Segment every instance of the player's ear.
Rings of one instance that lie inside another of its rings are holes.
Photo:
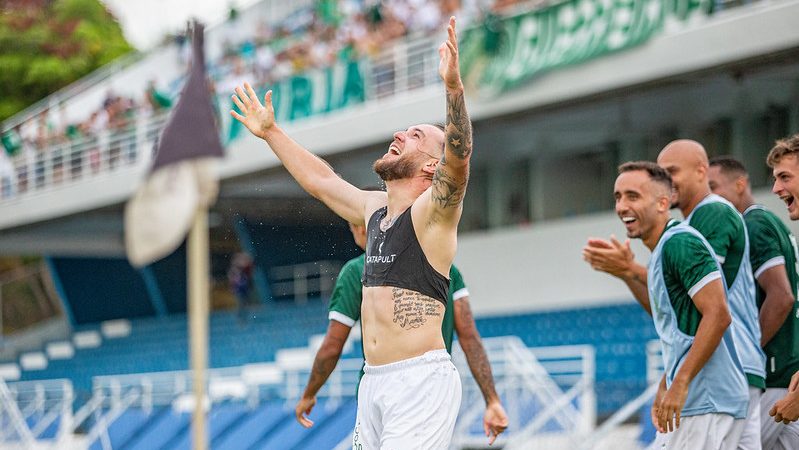
[[[659,212],[670,211],[672,203],[672,192],[663,192],[658,198],[657,203],[657,207]]]
[[[740,195],[741,194],[745,191],[746,187],[746,179],[744,176],[740,176],[740,177],[736,179],[735,186],[736,193]]]
[[[439,163],[439,160],[431,159],[423,166],[422,170],[427,174],[432,176],[435,172]]]

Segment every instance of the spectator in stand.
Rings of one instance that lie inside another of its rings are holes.
[[[172,102],[170,98],[162,92],[157,89],[155,80],[151,79],[148,83],[146,90],[145,97],[153,113],[153,115],[171,108]]]
[[[0,151],[0,198],[7,198],[13,195],[13,185],[14,169],[10,161],[8,154],[4,151]]]

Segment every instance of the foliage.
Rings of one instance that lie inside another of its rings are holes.
[[[133,50],[123,36],[121,28],[116,20],[99,0],[17,0],[0,3],[0,91],[0,121],[5,119],[27,106],[84,76],[96,69]]]

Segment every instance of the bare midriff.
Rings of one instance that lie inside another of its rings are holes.
[[[367,364],[374,366],[387,364],[419,356],[431,350],[445,349],[441,330],[445,307],[441,302],[418,292],[407,289],[387,286],[363,287],[363,300],[361,308],[362,332],[362,340]]]

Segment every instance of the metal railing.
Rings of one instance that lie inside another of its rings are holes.
[[[542,433],[558,434],[572,444],[593,430],[596,413],[594,386],[594,349],[590,346],[568,346],[529,349],[516,336],[484,339],[484,344],[491,361],[498,392],[505,401],[511,424],[508,434],[502,436],[497,444],[507,449],[521,448]],[[136,407],[146,411],[165,406],[185,412],[193,405],[191,372],[186,371],[94,377],[93,397],[72,413],[72,386],[67,380],[15,383],[6,391],[0,384],[0,395],[4,413],[16,411],[17,420],[1,422],[21,427],[20,433],[8,433],[10,441],[16,442],[28,432],[33,441],[41,430],[60,418],[57,448],[86,448],[97,441],[102,448],[111,448],[106,430],[125,410]],[[281,399],[292,408],[302,392],[309,375],[315,349],[310,347],[287,349],[276,357],[276,362],[208,370],[209,405],[232,401],[244,402],[254,407],[266,400]],[[478,387],[472,378],[462,351],[456,346],[453,357],[463,379],[463,400],[453,443],[461,448],[486,445],[480,424],[485,405]],[[360,358],[341,359],[317,397],[326,399],[326,408],[336,408],[344,399],[354,397],[362,362]],[[21,428],[32,416],[38,418],[38,426]]]
[[[168,112],[150,117],[143,113],[137,114],[128,127],[121,129],[105,129],[95,135],[52,143],[44,148],[36,149],[28,142],[23,142],[20,151],[4,166],[0,160],[0,204],[33,195],[54,190],[73,183],[111,174],[123,167],[135,165],[143,161],[143,154],[149,157],[168,117]],[[441,83],[437,73],[438,58],[434,38],[425,38],[399,42],[385,49],[372,59],[361,61],[365,79],[365,102],[377,101]],[[229,96],[220,94],[220,105],[224,105]]]
[[[116,171],[150,161],[156,140],[167,120],[167,114],[151,116],[139,115],[129,127],[117,130],[104,129],[96,135],[60,142],[38,151],[26,146],[10,161],[11,167],[10,173],[0,173],[0,202],[38,195],[84,180],[116,175]]]
[[[341,263],[337,261],[329,261],[323,260],[310,263],[305,263],[274,267],[269,270],[270,288],[273,298],[293,297],[294,302],[305,303],[311,294],[323,297],[329,297],[335,284],[335,280],[341,268]]]
[[[33,381],[6,383],[0,380],[0,403],[2,407],[0,414],[0,442],[6,443],[11,442],[20,444],[27,448],[33,448],[35,441],[44,439],[59,444],[64,444],[72,433],[74,424],[72,412],[74,397],[74,393],[71,381],[65,379],[53,380]],[[49,430],[53,435],[43,436]],[[8,430],[9,425],[14,430]],[[56,427],[53,434],[52,427]]]
[[[617,450],[631,448],[635,449],[640,447],[637,434],[626,438],[612,437],[622,424],[626,423],[629,419],[641,412],[642,408],[652,400],[657,392],[658,385],[663,374],[663,360],[661,355],[662,347],[659,340],[651,340],[647,342],[646,355],[646,372],[648,387],[640,394],[626,404],[603,423],[595,432],[590,442],[585,443],[578,449],[582,450],[611,449]]]

